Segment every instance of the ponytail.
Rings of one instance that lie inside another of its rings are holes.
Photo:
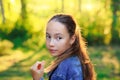
[[[87,53],[86,47],[86,43],[84,39],[81,35],[80,33],[80,29],[77,29],[75,34],[76,36],[76,40],[73,46],[74,48],[75,46],[77,50],[76,51],[77,54],[82,65],[83,79],[86,80],[96,80],[96,78],[94,68],[92,63],[91,62],[89,57]]]

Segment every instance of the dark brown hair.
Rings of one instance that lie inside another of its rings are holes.
[[[46,70],[48,72],[49,72],[55,69],[55,67],[59,65],[60,62],[69,57],[73,55],[77,55],[78,56],[80,61],[82,65],[83,79],[84,80],[96,80],[94,69],[94,68],[87,53],[86,46],[86,42],[84,41],[82,35],[81,37],[81,33],[79,29],[79,28],[76,27],[76,23],[74,19],[73,20],[72,16],[64,14],[58,14],[54,16],[48,21],[48,23],[52,20],[59,22],[65,25],[67,29],[69,34],[70,34],[70,36],[71,38],[74,34],[76,37],[76,38],[70,49],[67,50],[60,56],[54,61],[53,62]],[[67,54],[64,54],[65,53]]]

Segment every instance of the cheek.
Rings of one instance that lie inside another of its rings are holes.
[[[59,43],[60,47],[64,49],[65,47],[65,49],[70,47],[70,43],[69,40],[63,40],[63,41]]]
[[[60,54],[67,50],[69,47],[70,49],[70,44],[69,46],[68,42],[63,42],[65,43],[60,43],[59,47],[58,45],[59,52]]]

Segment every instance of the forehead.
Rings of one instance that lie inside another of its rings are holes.
[[[50,21],[47,25],[46,32],[50,34],[59,34],[57,33],[64,34],[68,34],[68,33],[67,29],[65,25],[59,22],[55,21]]]

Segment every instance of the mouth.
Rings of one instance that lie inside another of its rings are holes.
[[[58,50],[51,49],[49,49],[50,53],[54,53]]]

